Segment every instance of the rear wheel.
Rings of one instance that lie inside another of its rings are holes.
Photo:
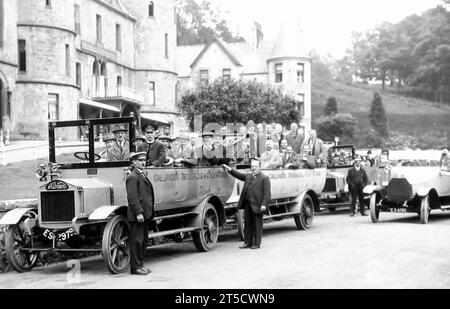
[[[429,215],[431,211],[431,209],[429,203],[429,196],[427,195],[421,199],[420,216],[420,222],[423,224],[427,224],[429,219]]]
[[[219,231],[219,218],[217,212],[215,208],[212,204],[208,203],[205,208],[203,212],[202,221],[202,227],[200,231],[193,232],[192,235],[194,243],[198,251],[204,252],[208,251],[214,247],[218,239]]]
[[[307,194],[306,194],[303,199],[301,203],[300,210],[299,214],[294,217],[295,222],[298,229],[303,230],[309,229],[312,226],[314,214],[314,204],[312,198]]]
[[[376,193],[372,193],[371,197],[370,198],[370,204],[369,209],[370,207],[370,213],[371,219],[373,223],[377,223],[379,219],[380,208],[377,205],[378,202]]]
[[[6,230],[5,241],[5,252],[7,259],[9,263],[16,271],[21,272],[25,272],[29,271],[36,265],[39,256],[39,252],[34,252],[27,250],[33,248],[32,241],[33,234],[28,232],[27,231],[24,223],[27,218],[25,215],[18,224],[14,225],[8,226]],[[35,214],[30,212],[30,216],[35,217]]]
[[[130,225],[123,216],[117,215],[108,221],[103,232],[102,245],[102,254],[108,270],[112,273],[115,274],[122,272],[128,267],[130,260],[130,249],[129,245],[130,231]]]

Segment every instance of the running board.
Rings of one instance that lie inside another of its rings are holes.
[[[195,212],[185,212],[187,213],[183,213],[168,215],[155,217],[151,220],[154,221],[168,219],[176,218],[181,217],[192,215],[198,215],[201,213]]]
[[[290,216],[299,215],[299,213],[295,212],[288,212],[290,213],[285,213],[272,215],[268,215],[263,217],[264,219],[268,219],[280,217],[286,217]]]
[[[186,233],[196,231],[201,229],[201,227],[186,227],[188,228],[183,228],[172,230],[165,231],[159,232],[152,232],[148,233],[148,237],[149,239],[154,238],[181,233]]]

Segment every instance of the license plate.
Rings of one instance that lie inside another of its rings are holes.
[[[398,213],[407,213],[407,209],[401,208],[389,208],[390,213],[391,212]]]
[[[51,231],[48,229],[47,229],[43,232],[43,236],[50,240],[56,239],[54,240],[61,242],[62,242],[67,240],[73,236],[74,236],[74,232],[72,228],[69,229],[63,232]]]

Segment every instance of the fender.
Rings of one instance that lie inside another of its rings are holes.
[[[419,188],[418,188],[417,192],[417,196],[422,197],[424,197],[428,195],[432,189],[431,187],[421,187]]]
[[[196,206],[195,207],[192,211],[195,212],[197,212],[199,215],[194,216],[192,219],[187,222],[189,227],[202,227],[202,220],[203,212],[206,206],[211,199],[212,197],[213,199],[214,195],[208,195],[205,199]],[[219,216],[221,215],[219,214],[218,214]]]
[[[300,210],[302,202],[306,195],[309,191],[313,191],[312,189],[308,188],[299,195],[295,200],[296,203],[295,204],[292,208],[289,209],[289,213],[290,212],[300,213]],[[314,203],[314,199],[312,196],[313,201]]]
[[[127,208],[127,206],[113,206],[109,205],[111,206],[102,206],[96,209],[89,215],[88,219],[91,220],[104,220],[108,218],[108,217],[119,209],[123,208]]]
[[[369,195],[370,195],[375,192],[381,191],[383,188],[382,186],[376,185],[368,185],[364,187],[363,192],[364,194]]]
[[[31,208],[18,208],[11,210],[3,215],[3,216],[0,220],[0,225],[14,225],[18,223],[19,223],[20,219],[29,211],[33,210],[37,210],[36,206]]]

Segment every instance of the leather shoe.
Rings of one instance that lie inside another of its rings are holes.
[[[260,247],[260,245],[253,245],[252,244],[251,249],[259,249]]]
[[[368,216],[368,214],[366,213],[362,213],[361,216]]]
[[[244,244],[238,248],[242,249],[249,248],[251,247],[251,246],[245,243],[246,244]]]
[[[146,270],[148,269],[141,268],[137,269],[131,270],[131,274],[138,275],[147,275],[150,273]]]
[[[352,217],[356,214],[354,213],[352,213],[351,212],[350,217]]]

